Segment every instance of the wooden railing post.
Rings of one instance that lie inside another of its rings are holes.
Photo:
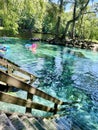
[[[57,105],[55,102],[54,106],[54,110],[53,114],[54,116],[57,112],[58,103]]]
[[[27,100],[32,101],[33,97],[33,94],[27,93]],[[26,113],[32,113],[32,108],[27,108],[26,106]]]
[[[6,73],[8,74],[12,73],[11,72],[9,65],[7,63],[7,69]],[[6,84],[6,92],[10,91],[11,87],[10,88],[8,84]]]
[[[27,93],[27,100],[32,101],[33,99],[33,94],[32,94],[28,92]],[[26,113],[32,113],[32,108],[27,108],[26,106]],[[31,79],[29,84],[32,84]]]

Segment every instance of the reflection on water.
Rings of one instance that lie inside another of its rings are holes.
[[[35,86],[44,91],[64,101],[80,101],[80,103],[72,106],[71,107],[67,106],[64,106],[65,111],[59,114],[69,114],[74,120],[74,122],[76,122],[80,125],[83,130],[98,130],[98,78],[98,53],[90,52],[92,51],[83,50],[71,49],[63,47],[55,46],[43,43],[35,43],[37,44],[37,48],[36,53],[32,53],[32,52],[25,48],[25,44],[30,43],[29,41],[28,41],[16,39],[12,41],[14,42],[12,43],[7,43],[10,47],[11,48],[9,52],[5,57],[18,64],[25,70],[38,76],[38,80],[36,81]],[[33,99],[38,102],[42,101],[42,99],[36,97]],[[19,96],[23,94],[20,90],[17,94]],[[47,103],[43,101],[46,105],[48,104]],[[37,113],[39,112],[34,112]]]

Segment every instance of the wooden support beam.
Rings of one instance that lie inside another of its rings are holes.
[[[32,101],[33,97],[33,94],[32,94],[28,92],[27,93],[27,100]],[[30,108],[26,108],[26,113],[32,113],[32,109]],[[31,85],[32,84],[31,80],[29,84]],[[32,77],[31,76],[31,78],[32,78]]]
[[[55,103],[54,106],[54,113],[53,114],[55,115],[57,113],[58,109],[57,110],[58,104]]]
[[[27,93],[27,99],[28,101],[32,101],[33,97],[34,96],[30,93]],[[30,108],[26,108],[26,113],[32,113],[32,109]]]

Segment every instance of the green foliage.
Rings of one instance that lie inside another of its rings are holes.
[[[15,0],[14,1],[14,2],[11,0],[9,1],[3,1],[1,2],[0,0],[1,5],[0,16],[3,21],[3,25],[5,29],[10,31],[10,33],[11,31],[13,35],[14,34],[18,33],[18,26],[17,22],[19,18],[18,19],[18,14],[15,8],[13,8],[18,6],[15,6],[15,3],[13,3],[17,1]]]
[[[88,8],[87,12],[89,13],[86,13],[82,16],[81,17],[76,24],[76,31],[78,34],[78,36],[86,39],[92,39],[90,40],[94,39],[98,40],[98,19],[97,15],[93,12],[91,12],[91,8]]]
[[[45,2],[44,4],[43,0],[38,1],[40,0],[25,0],[24,3],[24,7],[21,13],[19,24],[20,28],[22,29],[26,29],[36,31],[41,31],[42,27],[42,23],[45,10]]]
[[[42,31],[46,33],[47,32],[55,33],[55,27],[57,19],[57,15],[56,15],[58,11],[58,9],[57,5],[53,4],[51,4],[47,3],[46,6],[46,10],[43,21],[43,26]],[[53,10],[54,10],[54,11],[53,12]]]
[[[64,30],[67,24],[67,20],[68,22],[71,18],[72,19],[73,12],[72,10],[67,12],[65,10],[68,4],[69,1],[70,3],[71,8],[73,8],[73,4],[74,0],[72,1],[63,0],[63,6],[61,14],[59,14],[59,5],[52,2],[48,2],[44,0],[0,0],[0,19],[2,22],[3,29],[3,33],[5,33],[11,35],[16,35],[21,30],[28,30],[32,32],[40,32],[56,34],[57,23],[59,15],[60,15],[61,20],[60,21],[59,31],[60,35],[64,33]],[[94,39],[98,40],[98,16],[93,13],[87,13],[87,14],[84,12],[94,12],[94,10],[97,11],[97,4],[94,4],[93,11],[91,6],[91,9],[90,7],[85,9],[82,15],[77,21],[75,27],[77,33],[79,37],[82,37],[88,39]],[[79,11],[83,6],[87,0],[77,0],[77,4],[76,15],[77,15]],[[72,27],[70,26],[68,31],[71,32]],[[81,20],[83,16],[83,20],[81,22]],[[59,1],[60,3],[60,0]]]

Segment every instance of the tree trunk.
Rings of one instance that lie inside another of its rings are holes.
[[[55,38],[58,39],[59,35],[60,28],[61,16],[62,11],[63,7],[63,0],[60,0],[59,11],[58,22],[57,20],[56,29]]]
[[[61,38],[62,40],[66,39],[66,35],[68,31],[70,24],[77,21],[80,17],[81,16],[83,11],[84,11],[87,6],[89,2],[89,0],[87,0],[86,4],[81,8],[77,16],[75,16],[75,18],[68,21],[65,28],[64,32]]]
[[[78,0],[75,0],[73,12],[73,17],[72,30],[72,39],[76,38],[75,37],[75,24],[76,20],[75,22],[76,13],[77,1]]]

